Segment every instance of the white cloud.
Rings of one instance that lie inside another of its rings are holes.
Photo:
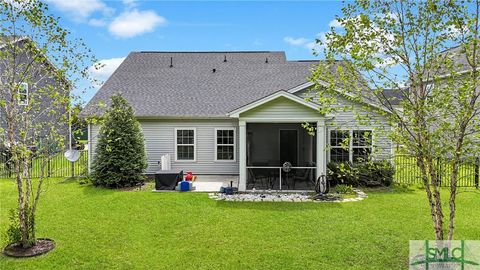
[[[100,0],[45,0],[50,4],[61,11],[67,13],[75,19],[80,20],[85,19],[95,12],[101,12],[104,14],[108,14],[113,12],[113,10],[107,6]]]
[[[89,68],[89,73],[93,80],[94,80],[93,84],[97,87],[101,86],[120,65],[125,59],[125,57],[121,57],[117,58],[103,59],[98,62]]]
[[[93,18],[88,21],[88,23],[89,25],[97,27],[102,27],[107,25],[107,21],[106,23],[105,19],[97,19]]]
[[[128,9],[131,9],[137,6],[138,5],[137,0],[123,0],[122,2],[124,6]]]
[[[340,28],[338,27],[343,27],[342,24],[337,20],[335,19],[329,22],[329,27]]]
[[[323,48],[323,45],[318,44],[315,39],[310,39],[302,37],[296,38],[290,37],[288,36],[284,38],[285,42],[293,46],[296,46],[305,48],[309,50],[319,51],[319,50]],[[326,41],[325,33],[322,33],[324,32],[316,34],[317,38],[324,42]]]
[[[310,40],[306,38],[301,37],[299,38],[295,38],[287,36],[287,37],[284,38],[284,41],[289,44],[295,46],[303,46],[307,44]]]
[[[153,31],[157,26],[161,26],[167,23],[166,19],[158,15],[153,11],[150,10],[146,11],[131,10],[133,11],[126,11],[121,14],[112,21],[108,27],[108,29],[112,35],[121,38],[128,38],[143,34],[144,33]]]

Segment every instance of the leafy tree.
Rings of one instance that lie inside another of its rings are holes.
[[[0,148],[6,148],[9,160],[7,161],[13,169],[18,193],[17,205],[13,212],[15,219],[9,231],[20,231],[19,240],[23,248],[30,248],[36,244],[36,213],[43,190],[45,166],[55,153],[53,149],[60,149],[64,147],[67,133],[69,105],[73,97],[69,90],[76,88],[76,83],[88,75],[85,71],[95,60],[82,41],[70,38],[70,33],[59,24],[58,18],[50,14],[46,4],[38,0],[9,0],[0,2],[0,80]],[[41,174],[39,179],[31,179],[29,172],[33,158],[36,166],[40,166]]]
[[[478,70],[479,52],[479,1],[438,1],[434,0],[420,1],[358,0],[343,7],[341,16],[336,18],[341,27],[332,27],[323,42],[316,40],[324,48],[323,53],[325,61],[321,63],[313,74],[312,79],[316,84],[318,101],[328,106],[322,106],[324,112],[334,113],[338,110],[355,110],[351,108],[330,106],[337,103],[335,98],[338,92],[352,100],[372,104],[377,106],[364,106],[363,111],[372,116],[374,111],[394,129],[390,135],[408,154],[413,155],[420,170],[428,201],[436,239],[453,239],[455,225],[457,186],[461,161],[478,155],[480,105],[480,94]],[[440,183],[441,168],[435,165],[436,159],[447,160],[453,170],[448,176],[451,184],[448,193],[448,204],[442,203]],[[402,95],[401,109],[395,108],[394,99],[385,95],[384,89],[395,89]],[[356,111],[357,118],[367,119],[371,124],[382,125],[382,121]],[[445,217],[445,208],[450,210],[447,221]],[[345,65],[336,65],[341,60]],[[387,110],[376,109],[380,106]]]
[[[77,148],[81,146],[83,147],[79,141],[79,140],[83,139],[87,140],[88,138],[88,123],[87,119],[84,118],[79,116],[81,112],[82,108],[80,102],[72,107],[71,112],[72,138],[73,143]]]
[[[145,179],[144,173],[147,166],[146,154],[144,146],[144,138],[139,123],[135,118],[133,109],[121,95],[119,94],[112,96],[112,104],[104,116],[104,121],[101,127],[99,135],[98,144],[96,148],[95,157],[92,166],[92,180],[95,185],[99,185],[111,188],[116,188],[128,186],[133,186],[143,182]]]

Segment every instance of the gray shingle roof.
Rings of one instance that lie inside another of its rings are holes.
[[[132,52],[105,83],[83,110],[82,115],[100,115],[105,108],[99,108],[98,103],[104,103],[108,106],[111,96],[120,91],[134,108],[138,117],[225,117],[228,112],[280,90],[286,90],[307,82],[307,78],[311,73],[311,69],[316,61],[287,61],[284,52]],[[172,60],[173,67],[169,67]]]
[[[386,99],[388,99],[391,104],[394,105],[400,105],[401,101],[404,99],[404,95],[409,92],[407,91],[409,90],[391,89],[385,89],[384,88],[383,93]]]
[[[454,66],[452,67],[455,72],[462,72],[467,71],[472,69],[471,65],[468,62],[467,55],[465,51],[465,47],[460,45],[459,46],[453,47],[444,51],[439,54],[439,57],[442,57],[447,56],[452,62]],[[452,69],[445,68],[445,70],[441,70],[438,75],[446,75],[450,73]]]

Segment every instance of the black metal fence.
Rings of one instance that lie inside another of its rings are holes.
[[[81,151],[80,159],[73,163],[67,160],[63,155],[63,153],[59,153],[49,159],[45,166],[45,177],[69,177],[86,176],[88,173],[88,151]],[[394,181],[398,183],[406,184],[410,185],[422,183],[421,174],[420,170],[417,165],[414,157],[402,154],[397,154],[394,159],[395,171]],[[459,167],[458,186],[463,187],[479,187],[480,171],[480,157],[465,160]],[[435,161],[435,166],[439,166],[438,171],[442,173],[438,176],[442,186],[449,186],[452,167],[449,161],[439,159]],[[0,178],[9,178],[14,177],[13,167],[9,162],[9,158],[0,152]],[[32,160],[30,170],[31,177],[36,178],[41,177],[42,161],[38,158]]]
[[[44,163],[44,177],[71,177],[86,176],[88,172],[88,151],[84,151],[80,151],[80,158],[75,162],[71,162],[66,159],[62,153],[58,153],[46,161],[39,158],[33,158],[31,164],[29,173],[32,178],[39,178],[42,174],[42,167]],[[0,178],[9,178],[14,177],[13,165],[10,161],[8,156],[3,153],[0,153]]]
[[[401,154],[396,155],[394,161],[395,167],[395,171],[394,181],[398,183],[406,184],[410,185],[423,183],[420,170],[416,163],[416,159],[412,156]],[[480,169],[480,157],[465,159],[460,166],[458,175],[457,186],[462,187],[479,187]],[[450,186],[450,178],[452,171],[452,163],[448,160],[436,159],[433,166],[437,166],[437,171],[440,172],[437,176],[442,186]]]

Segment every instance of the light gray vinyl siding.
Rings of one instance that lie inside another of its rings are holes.
[[[248,111],[241,114],[240,117],[244,118],[267,119],[275,119],[298,118],[318,118],[322,116],[315,110],[298,103],[288,99],[284,97],[281,97],[261,105]]]
[[[326,122],[327,126],[327,145],[330,141],[329,138],[331,130],[341,129],[350,130],[373,130],[373,136],[374,154],[377,159],[384,159],[391,158],[392,154],[393,144],[389,136],[391,129],[384,117],[378,114],[376,115],[372,112],[365,112],[361,105],[348,100],[340,95],[339,94],[336,98],[338,108],[343,108],[346,106],[354,108],[355,112],[353,110],[344,111],[340,109],[334,114],[334,118]],[[367,125],[356,120],[356,112],[362,114],[367,114],[371,116],[372,120],[371,119]],[[315,101],[314,93],[304,89],[303,91],[297,92],[296,95],[303,97],[308,97]],[[329,159],[329,154],[327,154],[327,159]]]
[[[150,174],[160,170],[159,162],[162,155],[170,154],[172,161],[172,170],[176,170],[191,171],[195,174],[239,174],[238,155],[238,122],[235,120],[140,120],[141,127],[143,131],[148,159],[148,166],[147,173]],[[196,144],[195,148],[196,156],[196,161],[175,161],[175,128],[194,128],[196,131]],[[235,128],[235,146],[236,156],[235,161],[215,161],[215,129],[223,127],[230,128]],[[97,125],[91,128],[91,149],[95,149],[99,129]]]

